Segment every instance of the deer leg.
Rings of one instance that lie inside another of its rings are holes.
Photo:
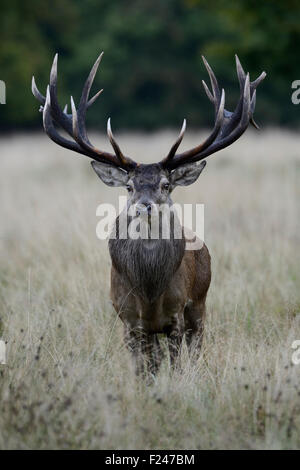
[[[188,349],[190,356],[195,355],[195,360],[199,357],[201,349],[203,339],[204,329],[204,323],[206,310],[205,309],[205,302],[202,302],[197,305],[186,306],[184,312],[185,331],[186,341]]]
[[[126,345],[132,354],[135,366],[135,371],[137,376],[146,376],[146,366],[152,377],[157,374],[163,358],[163,353],[157,335],[147,335],[141,328],[132,330],[127,326],[124,327],[124,337]]]
[[[127,347],[131,353],[133,358],[135,368],[135,372],[137,376],[141,376],[145,375],[144,353],[145,351],[145,335],[141,329],[132,329],[126,325],[124,327],[124,337],[125,343]]]
[[[178,359],[180,355],[182,342],[184,333],[184,327],[183,320],[182,316],[174,318],[173,323],[169,330],[167,331],[168,345],[170,357],[170,360],[172,368],[175,368],[178,362]]]
[[[163,357],[163,352],[160,345],[159,340],[156,334],[152,334],[154,335],[148,335],[146,349],[147,358],[148,366],[148,370],[153,377],[157,374],[161,364]]]

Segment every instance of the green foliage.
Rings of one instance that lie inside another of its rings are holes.
[[[71,0],[46,0],[42,3],[37,0],[27,0],[23,2],[16,0],[2,0],[1,9],[0,36],[0,71],[1,79],[5,81],[7,90],[6,105],[1,107],[1,128],[21,127],[37,123],[37,107],[32,98],[31,89],[31,78],[33,74],[46,83],[49,67],[54,52],[58,47],[65,55],[73,51],[73,42],[76,38],[75,33],[76,13],[73,8]]]
[[[289,0],[285,2],[247,0],[240,2],[217,0],[212,5],[202,0],[130,0],[126,2],[119,0],[51,0],[3,1],[0,28],[1,49],[0,54],[0,77],[7,84],[7,105],[1,107],[3,127],[40,126],[40,116],[37,112],[38,106],[31,95],[30,86],[31,74],[35,75],[39,86],[45,91],[52,59],[57,50],[60,54],[59,68],[60,90],[63,105],[71,93],[78,100],[85,77],[100,51],[105,51],[102,65],[95,82],[95,88],[105,88],[105,92],[89,113],[90,124],[103,129],[108,115],[113,117],[115,126],[126,128],[152,128],[164,126],[179,126],[183,117],[187,116],[190,126],[210,125],[213,112],[202,89],[201,79],[206,79],[206,73],[201,60],[201,54],[205,54],[227,92],[227,103],[232,106],[237,96],[238,90],[234,67],[234,52],[238,54],[245,67],[254,77],[265,69],[269,75],[258,91],[257,120],[262,123],[295,124],[299,118],[299,109],[291,103],[291,82],[300,78],[299,63],[296,46],[300,40],[299,3],[295,0]]]

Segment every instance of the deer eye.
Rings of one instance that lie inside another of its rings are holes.
[[[127,186],[126,184],[126,188],[129,193],[132,192],[133,189],[131,185],[128,184]]]

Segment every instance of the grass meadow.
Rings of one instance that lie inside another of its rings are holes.
[[[205,241],[211,253],[213,275],[207,303],[208,307],[202,355],[196,363],[190,362],[185,346],[182,352],[182,372],[171,372],[167,355],[154,385],[150,386],[135,378],[129,354],[123,342],[121,322],[117,318],[109,298],[110,259],[106,242],[96,238],[96,208],[100,202],[116,202],[123,189],[105,187],[93,172],[88,158],[57,147],[43,134],[13,134],[0,137],[0,337],[7,342],[7,364],[0,366],[0,449],[300,449],[300,366],[292,364],[292,342],[300,338],[300,133],[265,128],[258,132],[250,131],[231,147],[207,159],[207,166],[195,185],[174,190],[174,201],[205,203]],[[156,161],[166,154],[176,134],[170,130],[153,134],[122,133],[118,139],[125,153],[142,162]],[[198,142],[206,132],[188,132],[181,148],[187,148]],[[109,149],[106,136],[94,134],[92,140],[104,149]]]

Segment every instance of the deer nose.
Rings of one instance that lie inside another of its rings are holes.
[[[144,203],[142,204],[137,204],[136,209],[136,216],[144,215],[148,214],[149,215],[151,214],[151,210],[152,208],[150,203]]]

